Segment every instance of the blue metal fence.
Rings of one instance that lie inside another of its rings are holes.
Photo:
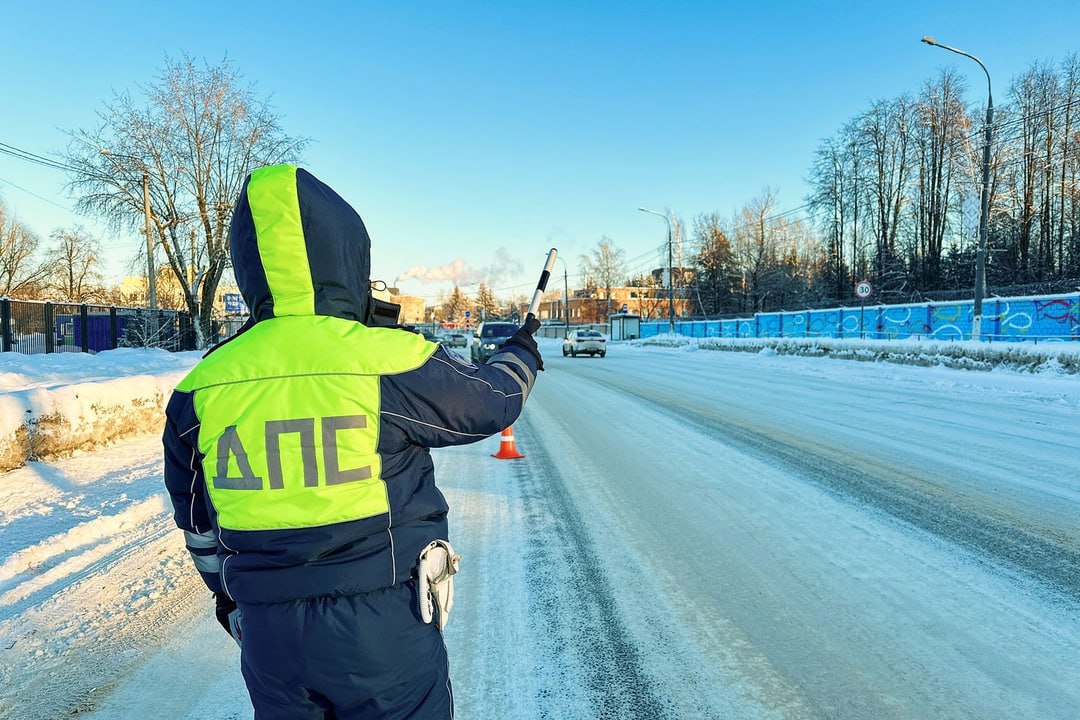
[[[186,313],[163,309],[155,310],[86,304],[42,302],[17,300],[0,297],[0,352],[17,352],[28,354],[63,352],[95,352],[122,347],[156,347],[174,351],[195,349],[195,337],[190,316]]]
[[[808,337],[886,339],[924,338],[940,340],[966,340],[972,338],[973,301],[955,301],[896,305],[873,305],[810,310],[757,313],[753,317],[706,321],[676,321],[675,333],[686,337],[763,338],[791,338]],[[985,299],[983,306],[982,338],[991,341],[1080,341],[1080,292],[1061,295]],[[641,337],[646,338],[668,333],[668,321],[640,323]]]

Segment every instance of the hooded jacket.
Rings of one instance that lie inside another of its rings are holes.
[[[414,333],[399,329],[364,326],[370,303],[370,242],[361,218],[341,197],[306,171],[287,164],[258,169],[245,180],[229,233],[235,277],[254,320],[249,329],[211,351],[175,389],[167,407],[164,435],[165,483],[193,560],[210,590],[247,603],[275,603],[310,597],[351,595],[394,585],[411,577],[419,552],[433,539],[447,539],[447,503],[435,484],[430,448],[475,442],[502,430],[516,419],[535,379],[537,361],[526,351],[510,345],[484,365],[474,366]]]

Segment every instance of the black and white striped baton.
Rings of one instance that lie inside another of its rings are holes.
[[[544,292],[557,256],[557,249],[552,248],[549,252],[536,289],[530,303],[526,317],[526,322],[530,316],[535,318],[535,314],[538,310],[541,299]]]

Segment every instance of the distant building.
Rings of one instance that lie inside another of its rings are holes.
[[[159,308],[188,311],[183,291],[173,272],[159,272],[156,288],[157,299]],[[117,289],[118,293],[113,296],[118,304],[136,307],[144,307],[149,303],[146,276],[129,276],[122,279]],[[231,307],[226,308],[226,295],[240,295],[239,288],[234,284],[220,282],[216,289],[213,314],[216,317],[236,314]]]
[[[147,281],[145,276],[123,277],[113,294],[114,302],[120,305],[135,307],[145,307],[148,303],[148,296]]]
[[[425,313],[425,301],[423,297],[414,296],[401,294],[400,290],[394,286],[383,290],[373,290],[372,295],[379,299],[400,305],[401,309],[399,317],[399,323],[412,325],[426,322]]]
[[[667,319],[669,312],[667,288],[652,287],[620,286],[611,288],[610,313],[622,312],[624,305],[626,312],[639,315],[642,321]],[[573,291],[569,300],[569,324],[606,323],[609,305],[605,288],[588,288]],[[565,302],[562,297],[555,299],[550,292],[538,307],[537,319],[541,321],[565,322],[567,315],[564,309]],[[688,317],[693,309],[693,302],[687,295],[686,288],[675,288],[673,305],[676,318]],[[528,304],[521,304],[520,309],[522,318],[527,311]]]
[[[401,324],[420,324],[431,321],[431,311],[425,307],[425,298],[402,294],[398,288],[391,287],[384,290],[373,290],[372,294],[376,297],[401,306],[400,319]],[[172,271],[159,273],[156,289],[159,307],[173,309],[186,310],[183,292]],[[148,295],[146,278],[141,276],[124,277],[117,290],[115,303],[138,307],[146,306],[148,300]],[[240,305],[241,311],[237,312],[237,297],[241,293],[235,284],[224,281],[218,284],[214,305],[214,317],[235,317],[247,314],[246,306]]]

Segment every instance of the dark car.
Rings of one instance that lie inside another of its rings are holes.
[[[491,356],[518,330],[518,325],[510,322],[483,322],[476,328],[471,348],[471,358],[474,363],[486,363]]]

